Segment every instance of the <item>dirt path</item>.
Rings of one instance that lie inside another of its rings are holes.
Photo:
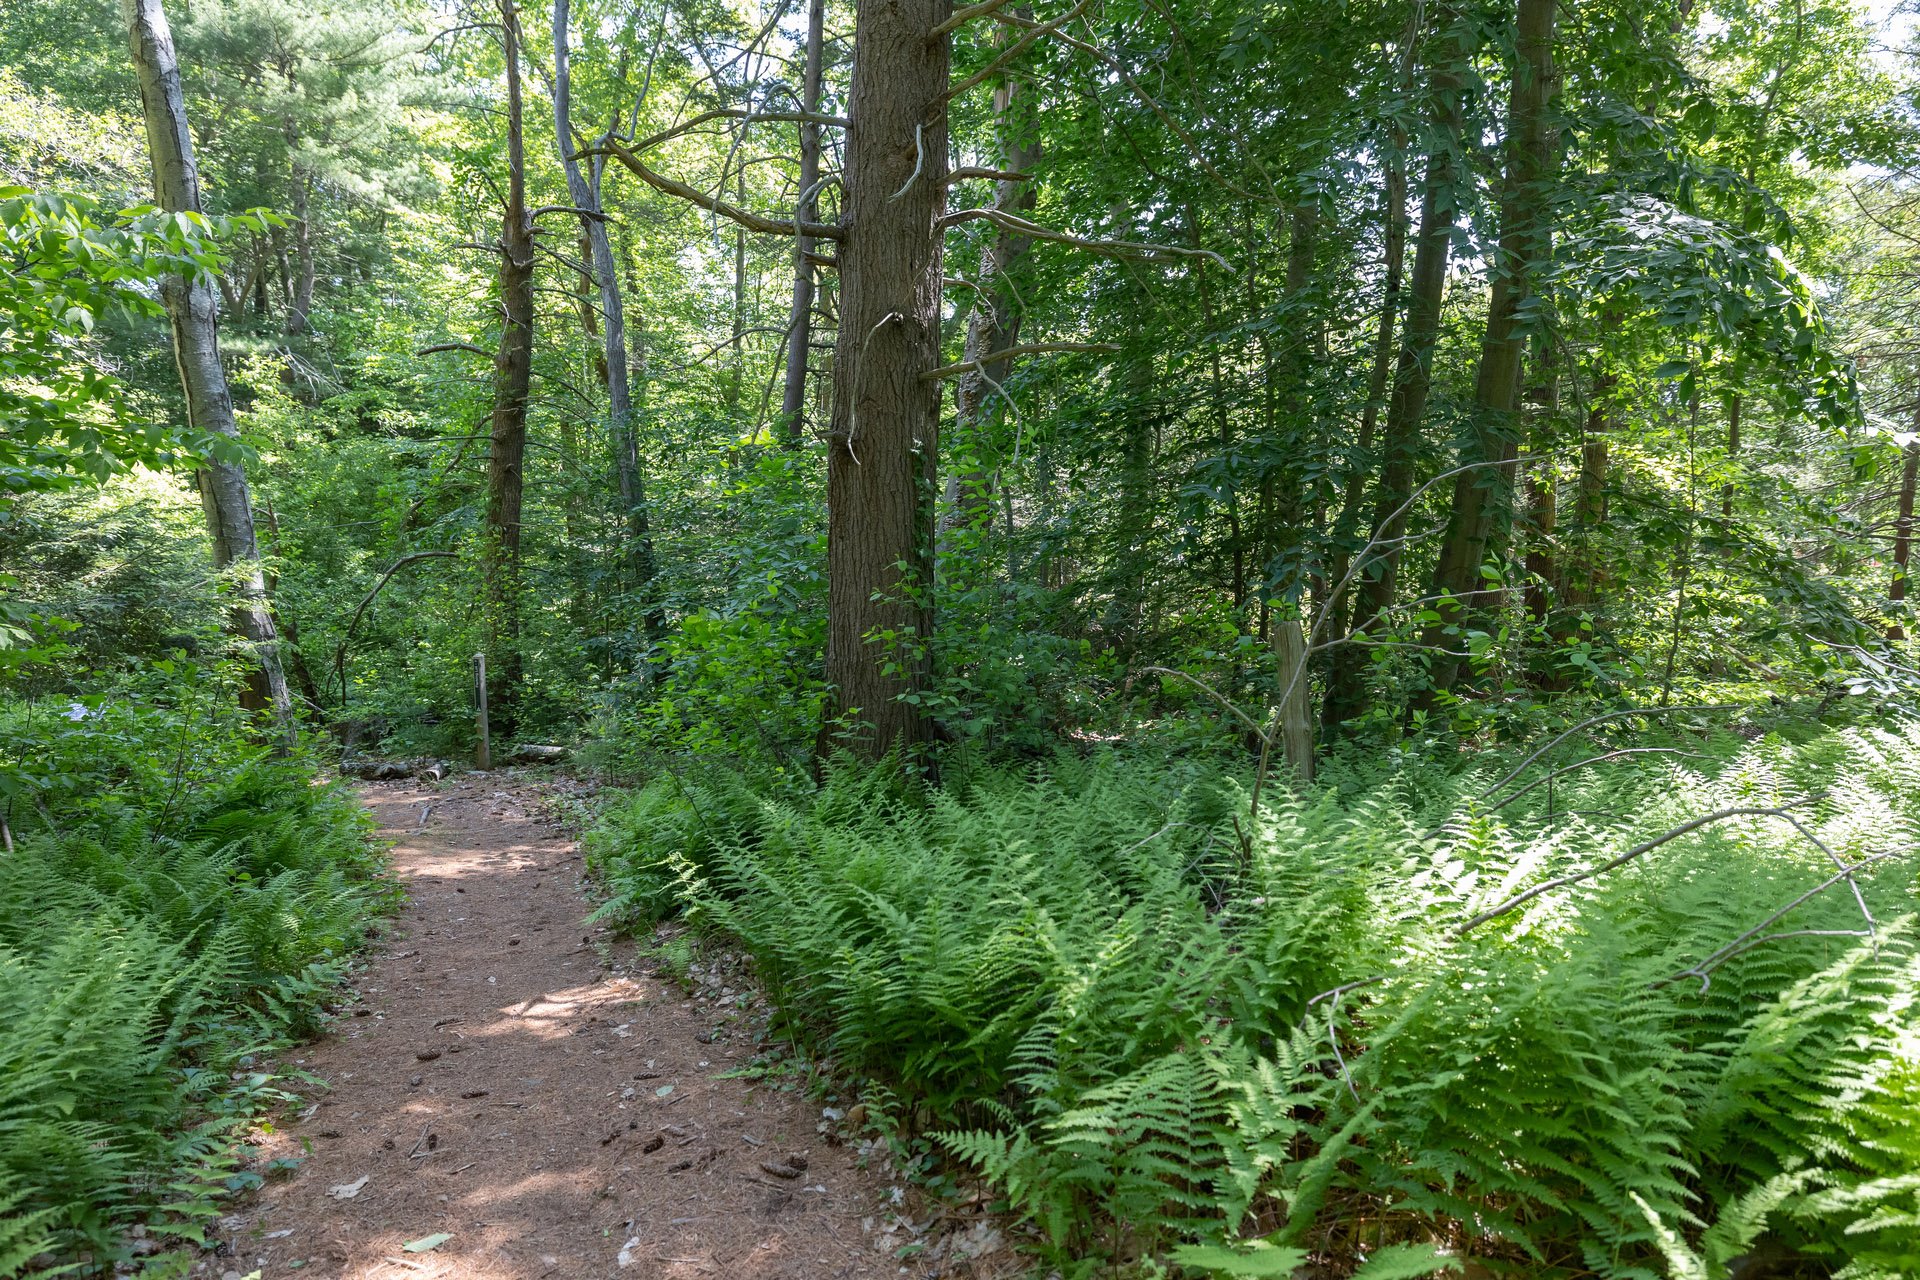
[[[262,1154],[303,1158],[292,1176],[271,1178],[248,1210],[220,1222],[231,1254],[207,1262],[205,1275],[371,1280],[375,1277],[459,1277],[463,1280],[754,1278],[898,1277],[905,1269],[874,1242],[893,1188],[816,1132],[822,1108],[799,1093],[720,1075],[752,1056],[723,1015],[739,997],[692,999],[609,947],[610,936],[583,924],[579,854],[531,808],[535,797],[493,775],[439,784],[368,785],[363,793],[387,836],[412,901],[359,977],[356,1001],[334,1035],[297,1053],[296,1062],[332,1086]],[[417,1243],[442,1232],[448,1238],[428,1249]]]

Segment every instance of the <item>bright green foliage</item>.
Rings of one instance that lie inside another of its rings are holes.
[[[166,274],[207,275],[222,263],[215,237],[241,230],[261,231],[268,220],[257,214],[211,222],[195,214],[169,214],[144,207],[109,215],[85,197],[36,193],[23,187],[0,186],[0,422],[0,505],[18,493],[67,486],[81,479],[100,481],[136,462],[160,466],[214,451],[237,457],[237,444],[199,435],[173,424],[137,421],[122,410],[116,380],[85,355],[84,343],[100,317],[109,313],[158,314],[158,304],[139,288]]]
[[[660,780],[611,813],[593,848],[619,911],[649,919],[681,902],[695,921],[735,936],[755,957],[795,1036],[900,1100],[896,1122],[929,1131],[1041,1224],[1065,1274],[1093,1274],[1098,1259],[1158,1256],[1185,1238],[1224,1247],[1251,1221],[1279,1225],[1274,1245],[1359,1260],[1395,1237],[1352,1236],[1346,1222],[1388,1220],[1401,1242],[1451,1241],[1444,1255],[1412,1249],[1374,1258],[1377,1275],[1424,1275],[1460,1254],[1507,1260],[1531,1273],[1655,1277],[1697,1252],[1707,1275],[1762,1241],[1862,1276],[1911,1273],[1920,1117],[1920,955],[1911,930],[1911,870],[1895,860],[1857,875],[1878,924],[1871,940],[1845,883],[1812,898],[1769,931],[1820,931],[1764,942],[1695,977],[1673,980],[1834,872],[1821,850],[1774,817],[1732,816],[1455,937],[1459,923],[1548,877],[1581,871],[1705,812],[1820,797],[1796,814],[1843,861],[1909,850],[1920,833],[1920,727],[1686,742],[1709,758],[1645,757],[1582,769],[1497,810],[1487,793],[1508,757],[1453,776],[1432,767],[1341,769],[1312,797],[1279,796],[1250,822],[1238,784],[1197,765],[1103,755],[1022,772],[968,771],[933,789],[891,771],[835,771],[816,795],[757,792],[743,782]],[[1223,1275],[1247,1274],[1214,1254],[1191,1256]],[[1315,994],[1377,975],[1381,980],[1311,1004]]]
[[[388,897],[357,806],[337,789],[312,786],[310,769],[249,744],[223,690],[198,690],[209,675],[189,669],[85,706],[0,709],[0,736],[9,745],[0,773],[9,796],[16,847],[0,876],[0,1138],[0,1195],[10,1215],[0,1227],[0,1277],[19,1274],[27,1259],[50,1249],[61,1260],[118,1258],[126,1227],[145,1222],[155,1234],[197,1243],[220,1198],[258,1178],[237,1172],[235,1140],[243,1123],[286,1095],[257,1063],[261,1053],[314,1030],[370,917]],[[30,819],[29,797],[47,805],[50,827]]]

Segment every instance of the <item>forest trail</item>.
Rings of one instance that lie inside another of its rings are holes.
[[[816,1132],[822,1109],[803,1095],[721,1075],[752,1057],[751,1035],[732,1040],[719,1000],[695,999],[649,972],[606,931],[587,925],[576,846],[533,810],[538,797],[494,774],[443,783],[367,785],[361,793],[394,847],[395,871],[412,899],[356,978],[354,998],[333,1034],[290,1055],[285,1067],[316,1073],[330,1087],[268,1143],[262,1158],[301,1158],[291,1177],[272,1177],[247,1209],[220,1221],[231,1255],[205,1260],[202,1275],[349,1279],[455,1277],[465,1280],[766,1278],[894,1277],[901,1269],[862,1227],[883,1213],[890,1187]]]

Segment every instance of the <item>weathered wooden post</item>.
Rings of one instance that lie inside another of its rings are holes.
[[[476,767],[481,770],[490,770],[490,747],[487,692],[486,657],[483,652],[474,654],[474,701],[476,712]]]

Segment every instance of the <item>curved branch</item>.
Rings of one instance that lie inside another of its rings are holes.
[[[631,150],[610,137],[605,143],[608,151],[638,177],[657,189],[729,219],[750,230],[763,234],[795,235],[801,233],[818,238],[841,240],[844,236],[844,230],[837,225],[769,218],[733,206],[649,168]]]
[[[416,351],[415,355],[420,356],[453,351],[463,351],[478,355],[490,360],[495,359],[495,353],[487,351],[474,344],[465,342],[450,342],[427,346]]]
[[[347,649],[365,612],[380,592],[400,569],[418,561],[436,558],[457,558],[457,553],[449,551],[429,551],[414,553],[404,556],[389,567],[356,608],[335,654],[334,665],[340,688],[340,705],[344,710],[348,700],[344,671]]]

